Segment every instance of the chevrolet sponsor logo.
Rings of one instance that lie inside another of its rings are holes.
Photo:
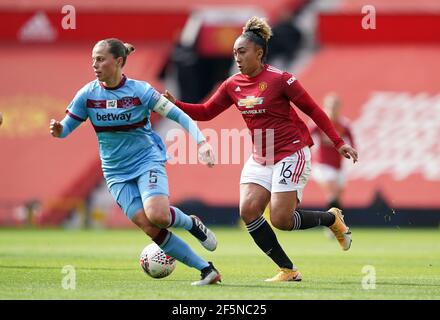
[[[266,109],[256,109],[254,110],[248,110],[240,111],[240,113],[245,115],[248,114],[261,114],[266,113]]]
[[[263,103],[264,99],[264,97],[260,97],[248,96],[246,98],[238,100],[238,106],[243,107],[249,108],[253,108],[257,105],[261,105]]]

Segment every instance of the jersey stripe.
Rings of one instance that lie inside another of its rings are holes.
[[[266,71],[267,69],[267,71],[279,74],[283,74],[283,71],[280,70],[271,66],[267,67]]]
[[[305,165],[305,155],[302,148],[297,153],[297,165],[296,165],[294,173],[292,177],[292,181],[295,183],[298,183],[303,170]]]
[[[124,98],[116,100],[117,104],[115,108],[129,108],[135,106],[141,105],[142,103],[140,99],[141,98],[136,97],[132,98],[130,97],[126,97],[128,98]],[[103,109],[107,108],[107,101],[112,101],[110,100],[97,100],[87,99],[87,108]]]
[[[300,169],[298,173],[294,182],[297,183],[299,182],[299,179],[302,174],[303,171],[305,166],[306,161],[305,160],[305,156],[304,151],[303,149],[299,150],[301,151],[302,158],[301,159],[301,164]]]
[[[108,132],[125,131],[129,131],[145,126],[148,122],[148,118],[143,119],[143,120],[133,124],[116,126],[99,126],[93,125],[94,128],[96,132]]]
[[[300,151],[299,149],[296,153],[297,157],[297,162],[295,167],[294,172],[292,176],[292,180],[294,183],[300,164],[300,160],[301,156]]]
[[[85,122],[83,121],[87,121],[86,120],[79,117],[75,115],[68,110],[66,110],[66,113],[72,118],[78,121]]]

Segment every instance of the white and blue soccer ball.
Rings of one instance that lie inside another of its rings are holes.
[[[142,250],[140,257],[140,264],[144,272],[153,278],[163,278],[169,276],[174,270],[176,266],[176,259],[170,256],[166,255],[164,251],[155,243],[151,243]]]

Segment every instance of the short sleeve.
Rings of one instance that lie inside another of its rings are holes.
[[[148,109],[152,110],[159,100],[161,96],[161,94],[149,84],[145,82],[140,82],[140,93],[139,93],[142,104],[148,108]]]

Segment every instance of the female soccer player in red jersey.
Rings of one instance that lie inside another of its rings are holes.
[[[194,119],[202,121],[210,120],[234,104],[243,117],[251,133],[255,150],[242,169],[240,185],[240,215],[245,223],[250,234],[258,246],[280,267],[280,271],[273,277],[265,281],[301,281],[301,274],[285,253],[278,242],[275,234],[262,214],[270,201],[270,218],[273,226],[281,230],[307,229],[320,225],[325,225],[333,231],[343,250],[349,250],[351,243],[351,233],[345,224],[340,210],[334,207],[327,212],[298,210],[297,206],[302,198],[302,192],[311,172],[311,157],[309,148],[313,143],[308,128],[291,106],[291,101],[315,122],[329,137],[340,154],[356,162],[358,157],[356,151],[339,137],[328,117],[309,95],[294,76],[264,63],[267,52],[267,43],[272,34],[270,26],[261,18],[253,17],[246,24],[242,33],[235,42],[233,50],[234,57],[240,72],[225,80],[212,97],[205,104],[191,104],[176,100],[167,90],[164,95]]]
[[[340,199],[344,190],[345,182],[345,176],[342,163],[342,157],[333,146],[333,144],[323,132],[318,127],[314,126],[311,130],[312,137],[317,140],[317,147],[313,154],[313,168],[312,177],[321,187],[325,194],[327,202],[327,209],[334,207],[341,208]],[[346,138],[354,147],[354,142],[348,119],[340,115],[340,98],[334,93],[329,93],[324,97],[323,104],[324,109],[335,127],[336,130],[340,136]]]

